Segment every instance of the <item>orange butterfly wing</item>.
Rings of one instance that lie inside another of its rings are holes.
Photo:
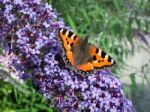
[[[92,47],[91,45],[91,49],[90,52],[91,50],[92,64],[95,68],[96,69],[100,69],[106,67],[113,67],[111,66],[116,65],[115,61],[104,51],[100,49],[93,45]]]
[[[67,50],[71,50],[71,48],[77,44],[80,38],[72,32],[70,31],[65,30],[67,29],[60,29],[59,33],[61,34],[59,34],[61,39],[62,39],[63,45],[66,51]]]
[[[101,69],[106,68],[110,68],[116,65],[116,62],[107,54],[102,50],[93,45],[90,46],[90,51],[91,59],[90,61],[84,64],[78,65],[77,67],[79,71],[79,73],[80,73],[87,76],[88,75]]]
[[[65,61],[66,59],[66,62],[65,63],[70,66],[73,65],[74,65],[74,61],[73,54],[72,50],[75,45],[77,44],[80,39],[79,37],[72,32],[65,29],[59,29],[59,32],[58,37],[61,43],[63,48],[65,48],[63,50],[64,54],[63,57]]]

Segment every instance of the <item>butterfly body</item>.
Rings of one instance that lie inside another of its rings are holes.
[[[74,33],[65,29],[59,29],[59,31],[57,37],[61,43],[63,52],[63,59],[65,63],[67,66],[68,67],[72,69],[76,72],[84,76],[87,76],[103,68],[108,68],[112,67],[116,64],[114,60],[106,53],[102,50],[96,47],[96,46],[89,43],[88,42],[88,38],[82,39],[80,38]]]
[[[74,62],[74,66],[76,66],[80,64],[80,65],[83,64],[84,64],[89,61],[91,57],[90,56],[90,48],[87,42],[87,39],[83,39],[85,40],[82,40],[78,43],[77,44],[72,50],[74,59],[75,61]]]

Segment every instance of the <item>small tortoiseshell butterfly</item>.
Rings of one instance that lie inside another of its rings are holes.
[[[88,43],[88,38],[83,39],[79,38],[76,34],[71,31],[65,30],[67,29],[61,29],[60,27],[58,34],[57,33],[57,38],[58,38],[62,46],[63,52],[63,59],[67,67],[71,68],[72,69],[76,72],[84,76],[87,76],[94,73],[95,72],[103,68],[111,68],[115,65],[116,65],[115,61],[105,52],[102,50],[98,48],[94,45]]]

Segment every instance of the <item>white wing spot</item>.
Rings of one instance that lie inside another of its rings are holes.
[[[112,65],[114,62],[114,60],[112,58],[111,61]]]
[[[108,59],[108,55],[106,55],[105,58],[106,61]]]
[[[74,40],[75,32],[71,37],[72,40]]]
[[[98,55],[101,56],[101,49],[99,49],[99,51]]]
[[[63,30],[63,29],[61,29],[60,31],[62,34]]]

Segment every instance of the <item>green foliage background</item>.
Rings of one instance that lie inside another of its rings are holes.
[[[146,33],[146,34],[150,32],[150,1],[146,0],[125,0],[127,1],[119,0],[47,0],[47,2],[51,4],[57,10],[60,15],[60,17],[64,18],[66,25],[73,29],[75,33],[84,38],[84,37],[88,35],[91,43],[95,44],[109,53],[117,61],[118,65],[114,72],[115,73],[120,75],[120,69],[122,69],[126,66],[125,60],[128,56],[133,55],[136,51],[134,48],[135,31],[142,32]],[[30,93],[26,94],[13,84],[8,83],[0,80],[0,111],[3,112],[37,112],[42,110],[50,112],[54,111],[53,109],[49,108],[49,104],[40,94],[36,93],[34,87],[30,81],[22,87]],[[130,99],[136,101],[136,97],[132,96],[139,96],[142,91],[143,91],[145,87],[145,83],[143,81],[143,85],[138,86],[135,77],[137,73],[133,73],[128,75],[131,80],[131,85],[125,85],[125,92]],[[141,44],[149,45],[145,38],[141,38]],[[135,103],[137,109],[142,112],[146,112],[146,110],[140,110],[141,106]],[[141,74],[150,74],[142,71],[145,67],[145,65],[141,65]],[[129,42],[131,47],[127,47]]]

